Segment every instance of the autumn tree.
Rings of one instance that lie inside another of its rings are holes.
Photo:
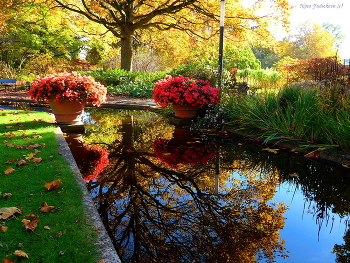
[[[335,49],[336,38],[326,29],[320,25],[315,23],[311,24],[305,23],[300,26],[299,31],[294,34],[290,35],[283,40],[279,43],[281,48],[280,53],[281,57],[285,56],[289,56],[293,58],[302,59],[320,58],[324,58],[328,57],[335,56],[337,51]]]
[[[163,34],[163,32],[174,32],[173,30],[184,32],[185,38],[177,38],[177,40],[186,39],[195,41],[196,38],[209,39],[218,33],[219,0],[170,0],[166,1],[144,0],[140,1],[134,0],[125,0],[121,1],[113,0],[96,1],[88,0],[54,0],[59,6],[77,14],[77,18],[82,16],[95,23],[102,25],[118,39],[120,40],[121,62],[121,69],[132,70],[132,61],[133,49],[136,44],[142,44],[145,39],[158,38],[158,32],[164,39],[171,38],[171,34]],[[254,28],[261,32],[268,27],[268,19],[275,18],[283,23],[287,23],[287,17],[288,3],[284,0],[274,0],[270,2],[275,12],[271,12],[272,16],[266,14],[259,16],[254,13],[254,8],[247,9],[242,7],[239,1],[232,1],[228,2],[227,15],[227,22],[231,37],[234,38],[240,35],[247,28],[251,29],[253,26],[248,20],[254,21]],[[263,4],[264,0],[257,1],[257,7]]]
[[[81,37],[77,36],[77,31],[71,23],[68,15],[60,9],[53,9],[45,3],[40,3],[32,1],[19,3],[17,0],[16,4],[11,5],[8,9],[8,15],[5,20],[6,32],[0,36],[0,61],[5,64],[19,70],[23,69],[29,60],[40,58],[40,62],[36,61],[34,64],[40,64],[44,65],[48,59],[62,58],[69,59],[78,57],[82,47],[85,43]],[[37,74],[41,73],[34,70],[26,73],[32,73]]]
[[[256,45],[252,47],[252,50],[255,56],[261,63],[261,67],[264,68],[270,68],[274,67],[275,63],[279,61],[279,57],[276,51],[271,48],[264,47],[260,45]]]

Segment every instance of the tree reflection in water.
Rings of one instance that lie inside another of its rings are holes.
[[[109,234],[123,262],[254,262],[258,258],[265,258],[267,262],[272,262],[276,255],[285,256],[283,245],[278,233],[284,224],[283,215],[285,208],[277,203],[268,203],[278,182],[278,177],[271,172],[258,175],[257,171],[250,171],[250,181],[241,181],[232,177],[233,168],[221,168],[220,178],[221,182],[220,193],[216,195],[213,183],[216,169],[214,161],[198,165],[181,165],[176,168],[169,167],[154,156],[152,147],[153,139],[148,142],[148,151],[144,144],[141,151],[134,145],[137,144],[136,131],[131,117],[121,124],[122,139],[115,141],[108,146],[109,156],[111,164],[98,180],[89,182],[88,187],[93,194],[97,204],[98,210]]]
[[[170,166],[155,154],[153,147],[154,141],[161,139],[166,142],[171,139],[174,128],[157,115],[138,116],[134,121],[126,118],[134,112],[124,113],[119,116],[94,113],[91,118],[99,121],[99,125],[92,127],[87,125],[88,133],[83,138],[91,144],[104,142],[107,146],[111,164],[99,179],[88,183],[88,187],[95,199],[98,209],[113,242],[123,262],[256,262],[260,258],[270,263],[278,256],[287,256],[278,232],[284,225],[284,207],[271,201],[279,185],[286,181],[304,193],[306,206],[314,202],[313,212],[320,227],[323,221],[331,219],[329,215],[332,211],[346,218],[349,214],[350,204],[349,170],[320,164],[291,154],[283,153],[275,154],[263,151],[261,146],[242,140],[217,140],[217,158],[209,159],[207,163],[195,163]],[[348,262],[349,234],[345,234],[345,245],[334,245],[338,262]],[[204,144],[210,136],[201,137],[194,138]],[[162,151],[166,158],[170,152]],[[133,122],[139,122],[137,126],[133,126]],[[218,179],[219,187],[214,182]]]

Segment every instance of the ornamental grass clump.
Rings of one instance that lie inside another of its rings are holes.
[[[175,77],[167,76],[165,78],[155,83],[155,89],[154,87],[153,97],[156,103],[165,108],[169,104],[191,105],[200,108],[207,105],[216,104],[219,102],[220,94],[220,89],[215,87],[211,87],[209,80],[204,80],[196,79],[192,77],[187,77],[179,76]]]
[[[251,133],[255,132],[266,137],[266,141],[274,139],[287,139],[300,140],[306,143],[315,145],[322,144],[330,146],[337,146],[343,150],[350,151],[350,113],[341,108],[335,111],[326,104],[327,98],[318,94],[316,90],[304,90],[297,87],[288,87],[283,89],[277,94],[268,94],[263,97],[258,95],[250,96],[233,97],[226,102],[225,109],[228,117],[233,125],[242,128],[248,129]]]
[[[90,103],[94,106],[99,106],[106,100],[107,88],[90,76],[83,76],[76,72],[64,72],[60,73],[50,74],[49,75],[35,79],[30,86],[31,87],[29,94],[34,102],[43,101],[48,102],[50,99],[58,103],[77,101],[81,103],[85,102]]]

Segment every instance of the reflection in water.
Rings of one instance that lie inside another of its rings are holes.
[[[188,130],[189,140],[178,141],[177,130],[165,120],[153,113],[115,112],[108,114],[93,110],[87,124],[87,133],[83,138],[90,144],[105,143],[108,151],[110,164],[97,180],[88,182],[88,186],[95,200],[100,215],[123,262],[235,262],[278,261],[287,255],[279,233],[284,226],[285,207],[273,200],[280,183],[287,182],[302,190],[308,202],[315,202],[314,213],[319,223],[324,220],[328,220],[330,213],[334,212],[346,217],[349,210],[350,190],[348,186],[349,170],[326,166],[287,154],[280,153],[276,155],[265,151],[261,151],[260,146],[249,142],[229,140],[216,136],[194,135]],[[345,257],[348,245],[347,239],[345,245],[339,245],[334,248],[338,258]],[[190,160],[185,156],[193,155],[195,159]],[[291,256],[299,251],[291,251]],[[92,122],[99,122],[97,126]]]
[[[169,167],[176,168],[181,165],[189,164],[193,166],[199,164],[206,164],[211,159],[215,158],[217,155],[217,148],[215,144],[211,144],[203,142],[200,138],[196,138],[190,129],[179,128],[175,128],[173,135],[173,137],[169,140],[163,138],[159,138],[154,141],[154,152],[157,158],[169,166]]]
[[[84,143],[83,139],[82,134],[66,134],[65,139],[69,146],[73,156],[83,177],[84,181],[88,181],[97,179],[100,174],[109,164],[108,151],[100,146],[96,145],[91,146]]]

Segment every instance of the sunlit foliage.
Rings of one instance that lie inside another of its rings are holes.
[[[60,6],[81,16],[85,17],[95,23],[101,24],[120,41],[121,55],[121,68],[128,70],[132,69],[132,55],[134,47],[138,45],[146,45],[150,48],[167,53],[169,58],[175,56],[180,60],[189,53],[190,49],[213,46],[214,36],[218,34],[218,27],[220,3],[214,0],[206,1],[190,0],[182,1],[174,0],[166,2],[158,1],[136,1],[132,0],[124,1],[73,1],[55,0]],[[271,36],[267,27],[271,21],[278,21],[284,25],[288,24],[289,3],[285,0],[263,1],[257,1],[256,6],[249,8],[244,8],[239,1],[227,1],[226,21],[227,27],[227,40],[234,42],[245,40],[253,41],[257,39],[265,39]],[[269,6],[270,13],[262,13],[266,6]]]

